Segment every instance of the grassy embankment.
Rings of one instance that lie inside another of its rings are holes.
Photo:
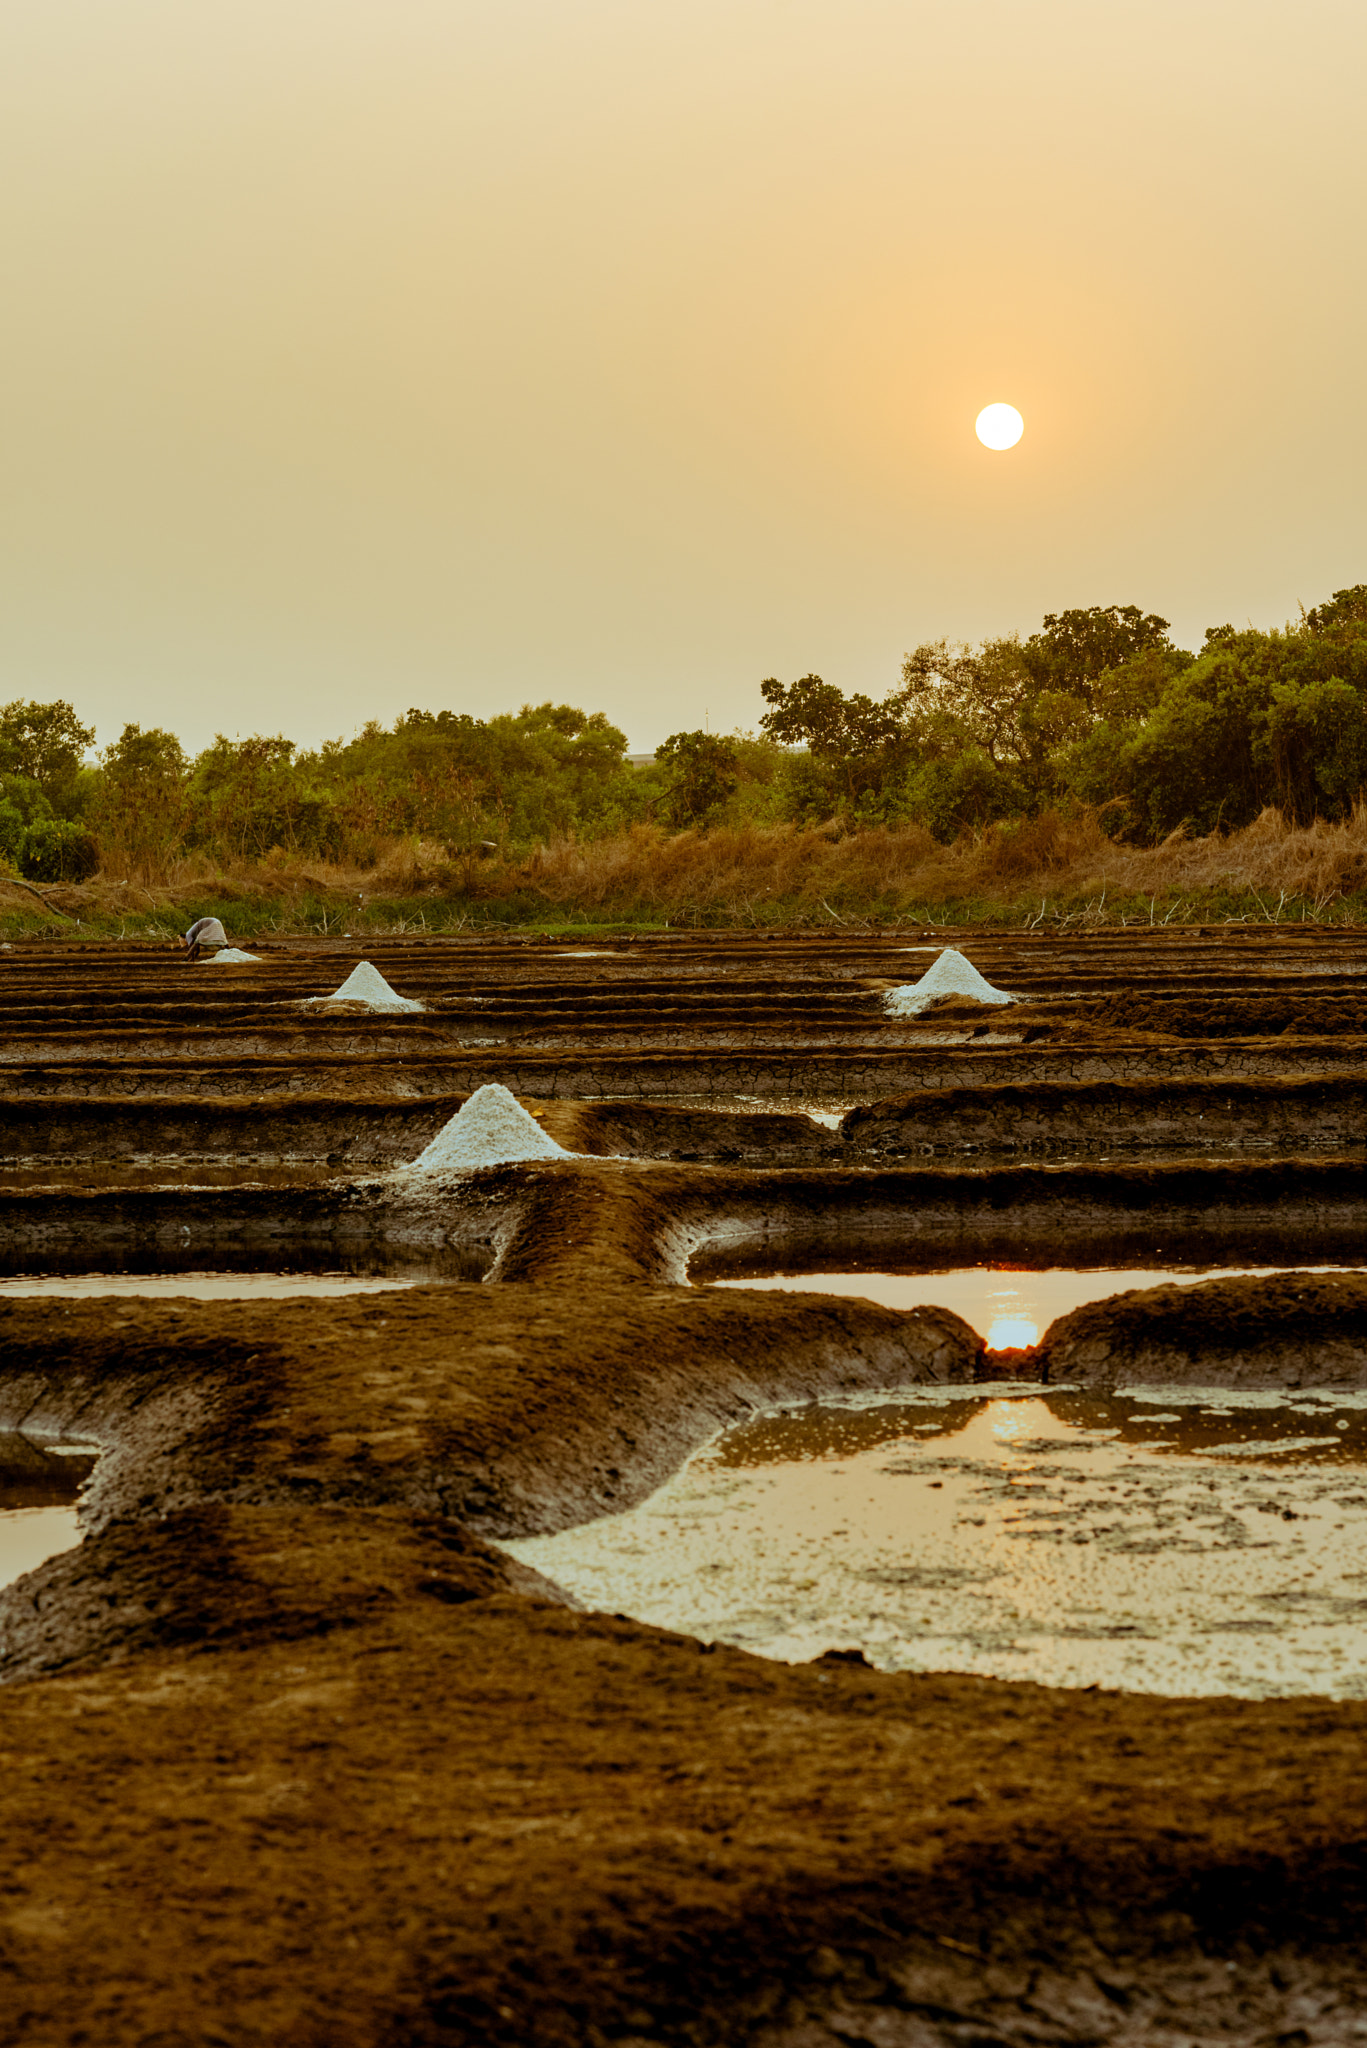
[[[1347,822],[1295,828],[1271,811],[1239,833],[1138,848],[1110,842],[1092,817],[1043,816],[939,846],[925,830],[735,829],[667,834],[649,827],[597,842],[555,844],[519,861],[448,859],[439,849],[402,842],[368,872],[293,861],[279,855],[219,871],[185,860],[143,879],[102,872],[89,884],[32,890],[0,881],[0,928],[5,934],[170,939],[197,915],[218,914],[234,939],[303,934],[349,936],[524,930],[563,932],[579,930],[954,925],[1041,926],[1213,923],[1228,920],[1357,923],[1367,920],[1367,806]]]

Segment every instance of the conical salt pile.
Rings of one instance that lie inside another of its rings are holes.
[[[918,982],[895,988],[885,996],[884,1006],[888,1015],[916,1015],[938,998],[955,995],[985,1004],[1002,1005],[1019,1000],[1015,996],[994,988],[963,955],[953,948],[946,948]]]
[[[345,1002],[361,1004],[374,1011],[401,1012],[420,1012],[426,1007],[419,1001],[400,997],[370,961],[361,961],[340,987],[330,997],[310,998],[314,1003]]]
[[[472,1094],[415,1161],[401,1171],[412,1173],[463,1172],[486,1166],[531,1160],[572,1157],[537,1124],[506,1087],[497,1083],[484,1085]]]

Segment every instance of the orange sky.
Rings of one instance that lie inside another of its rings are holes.
[[[1367,573],[1367,151],[1361,107],[1367,21],[1358,0],[328,0],[8,0],[0,30],[0,697],[68,695],[108,740],[126,719],[170,725],[189,741],[261,728],[312,741],[418,705],[489,713],[548,696],[607,710],[641,747],[684,727],[754,725],[762,676],[805,673],[881,694],[917,640],[1032,628],[1046,609],[1117,601],[1163,612],[1189,645],[1214,621],[1273,623]],[[977,445],[973,416],[996,398],[1020,407],[1027,433],[1007,455]]]

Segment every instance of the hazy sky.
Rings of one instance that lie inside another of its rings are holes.
[[[1215,621],[1275,623],[1367,573],[1367,7],[1359,0],[212,0],[4,0],[0,24],[0,696],[68,696],[108,741],[126,720],[169,725],[196,746],[215,732],[283,731],[308,742],[417,705],[486,714],[548,697],[606,710],[641,748],[685,727],[754,725],[762,676],[806,673],[881,695],[919,639],[1032,629],[1048,609],[1121,601],[1161,611],[1190,645]],[[992,399],[1018,406],[1027,432],[1009,454],[981,449],[972,421]]]

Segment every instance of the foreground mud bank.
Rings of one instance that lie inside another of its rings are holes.
[[[1367,1204],[1356,1117],[1367,1036],[1333,986],[1367,967],[1362,935],[1239,931],[1038,943],[1022,933],[966,942],[988,979],[1021,995],[1014,1044],[986,1044],[972,1015],[883,1031],[879,989],[923,970],[939,936],[654,941],[575,961],[548,944],[369,947],[389,982],[431,1008],[400,1022],[298,1012],[355,965],[355,948],[282,947],[227,986],[142,948],[20,948],[0,962],[14,1158],[56,1164],[49,1185],[0,1194],[9,1264],[379,1261],[394,1247],[475,1259],[489,1280],[306,1302],[0,1299],[0,1427],[100,1446],[81,1543],[0,1594],[0,1814],[9,1848],[0,1920],[6,2023],[15,2040],[204,2048],[287,2041],[309,2048],[804,2048],[1230,2040],[1313,2048],[1362,2038],[1367,1707],[1316,1700],[1169,1699],[870,1670],[837,1655],[793,1668],[572,1604],[499,1547],[640,1502],[718,1427],[771,1406],[889,1386],[986,1384],[1005,1373],[1107,1387],[1147,1375],[1226,1385],[1367,1384],[1366,1280],[1348,1275],[1148,1290],[1062,1317],[1031,1354],[993,1354],[947,1309],[902,1313],[843,1297],[690,1288],[686,1275],[896,1256],[914,1266],[988,1261],[1328,1263],[1361,1255]],[[415,1143],[450,1100],[489,1078],[513,1087],[578,1160],[410,1186],[329,1171],[333,1151]],[[1181,1160],[1073,1165],[886,1161],[903,1143],[1036,1142],[1178,1103]],[[1319,1037],[1204,1037],[1094,1020],[1111,1000],[1213,1003],[1227,994],[1316,1021]],[[1200,1157],[1201,1085],[1244,1075],[1238,1161]],[[292,1146],[318,1170],[200,1187],[192,1161],[284,1156]],[[156,1185],[101,1185],[101,1159],[142,1156],[143,1139],[183,1162]],[[914,1099],[862,1120],[871,1150],[853,1160],[839,1118],[897,1093]],[[712,1089],[754,1095],[745,1120],[691,1107]],[[825,1121],[764,1110],[785,1100],[825,1109]],[[1088,1092],[1118,1080],[1158,1091],[1133,1098]]]
[[[839,1660],[788,1668],[617,1618],[583,1615],[496,1548],[497,1534],[552,1528],[638,1498],[714,1427],[761,1404],[861,1386],[974,1378],[979,1340],[944,1311],[907,1317],[859,1303],[629,1287],[586,1301],[580,1289],[462,1287],[272,1312],[254,1306],[7,1303],[0,1309],[1,1419],[105,1442],[87,1541],[20,1583],[0,1605],[6,1771],[0,1791],[20,1894],[3,1953],[32,2038],[77,2039],[95,2008],[110,2039],[477,2043],[958,2041],[969,2024],[1008,2040],[1167,2039],[1179,2011],[1205,2026],[1344,2039],[1367,1994],[1360,1944],[1367,1812],[1356,1784],[1367,1709],[1314,1702],[1177,1702],[948,1678],[891,1678]]]
[[[11,1689],[4,1702],[10,1899],[5,1962],[18,2039],[77,2039],[96,2016],[106,2040],[589,2044],[647,2040],[774,2044],[991,2040],[1349,2039],[1363,2004],[1360,1710],[1076,1697],[964,1679],[892,1679],[838,1665],[792,1669],[499,1590],[437,1531],[241,1509],[169,1522],[148,1536],[219,1615],[219,1642]],[[242,1594],[230,1604],[216,1588],[224,1563]],[[63,1816],[53,1828],[53,1780],[63,1785]]]

